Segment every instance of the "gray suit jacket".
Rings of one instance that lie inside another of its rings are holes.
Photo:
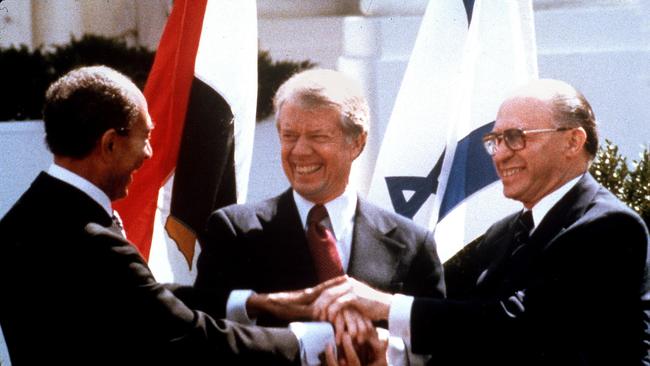
[[[224,316],[227,297],[233,289],[251,289],[263,293],[300,289],[313,286],[318,282],[302,225],[291,191],[287,190],[280,196],[254,204],[230,206],[217,211],[209,218],[205,234],[202,239],[202,251],[198,261],[198,272],[195,287],[206,295],[196,301],[198,307],[216,316]],[[409,220],[359,199],[355,219],[350,261],[347,274],[374,287],[384,291],[439,298],[444,297],[444,284],[441,266],[431,232],[414,224]],[[261,324],[285,325],[282,321],[275,319],[260,319]]]

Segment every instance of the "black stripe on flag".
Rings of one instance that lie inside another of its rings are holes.
[[[234,120],[232,110],[224,98],[211,87],[195,77],[191,88],[184,129],[175,172],[170,211],[165,227],[169,235],[176,243],[191,267],[194,251],[195,240],[205,225],[208,215],[216,209],[236,202],[236,189],[234,155]]]

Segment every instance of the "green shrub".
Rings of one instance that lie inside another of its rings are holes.
[[[8,49],[0,50],[0,70],[2,70],[2,86],[0,90],[0,121],[13,120],[40,119],[44,96],[44,91],[53,80],[52,70],[47,61],[46,55],[39,48],[31,52],[25,45],[18,48],[14,47]]]
[[[85,35],[79,40],[73,39],[67,44],[54,46],[54,50],[48,55],[48,62],[56,78],[77,67],[102,64],[115,69],[129,76],[138,87],[143,89],[150,69],[153,64],[155,53],[144,47],[129,47],[124,39],[103,37],[94,35]]]
[[[0,121],[39,119],[43,118],[41,112],[45,91],[49,84],[71,69],[81,66],[103,64],[111,67],[130,77],[139,88],[143,89],[154,59],[155,53],[143,47],[129,47],[124,39],[92,35],[86,35],[79,39],[74,38],[67,44],[54,46],[51,50],[46,52],[39,48],[32,51],[25,46],[5,48],[0,48],[0,70],[4,70],[0,95]],[[296,72],[315,66],[312,62],[273,61],[267,51],[260,50],[258,58],[258,98],[257,121],[262,120],[272,113],[272,98],[279,85]]]
[[[257,111],[257,120],[261,120],[266,118],[272,114],[273,110],[272,100],[275,93],[281,84],[294,74],[317,65],[309,61],[296,62],[286,61],[273,61],[270,56],[268,51],[260,50],[258,56],[258,88]]]
[[[650,151],[647,145],[640,155],[639,160],[632,160],[631,168],[628,166],[627,159],[620,154],[618,147],[609,140],[605,140],[605,146],[601,146],[594,161],[590,169],[591,174],[604,186],[635,211],[642,217],[648,226],[650,226]]]

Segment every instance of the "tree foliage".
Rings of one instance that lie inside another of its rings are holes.
[[[605,145],[600,147],[595,160],[590,168],[590,172],[599,182],[640,215],[650,227],[650,151],[647,145],[640,154],[638,160],[632,160],[630,166],[628,165],[627,158],[621,155],[618,147],[609,140],[605,140]]]
[[[313,68],[316,64],[309,61],[294,62],[290,61],[273,61],[268,51],[260,50],[258,56],[258,89],[257,112],[257,119],[260,120],[270,116],[273,111],[273,98],[275,93],[281,84],[288,79],[294,74],[309,68]]]
[[[56,45],[47,50],[40,48],[31,50],[26,46],[0,48],[0,70],[3,70],[2,83],[0,90],[0,121],[41,119],[45,89],[57,78],[76,67],[102,64],[112,67],[130,77],[139,88],[143,89],[154,60],[155,52],[142,47],[128,45],[123,38],[108,37],[93,35],[86,35],[79,39],[72,38],[68,44]],[[273,61],[268,52],[260,49],[258,59],[258,99],[257,120],[262,120],[272,113],[272,98],[279,85],[296,72],[316,66],[311,61]]]

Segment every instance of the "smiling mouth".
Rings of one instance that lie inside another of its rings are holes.
[[[511,169],[505,169],[501,170],[501,177],[505,178],[510,177],[518,173],[524,169],[522,168],[513,168]]]
[[[313,173],[319,170],[322,166],[320,165],[304,165],[300,166],[296,165],[295,170],[299,175],[304,175]]]

